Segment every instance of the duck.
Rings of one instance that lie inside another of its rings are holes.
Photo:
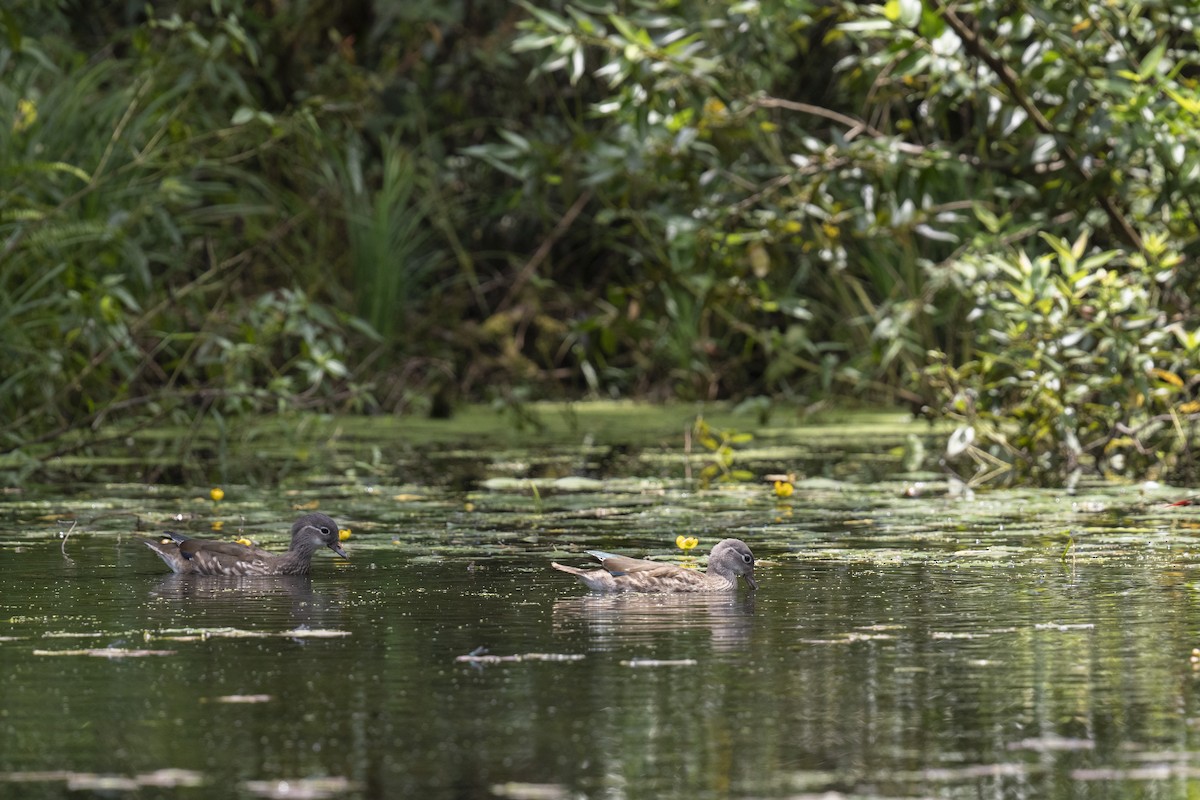
[[[300,517],[292,526],[290,549],[284,553],[274,553],[234,542],[200,539],[169,531],[157,539],[143,538],[143,542],[161,558],[177,574],[228,576],[303,575],[309,574],[312,556],[324,545],[343,558],[349,558],[340,544],[338,524],[327,515],[315,513]]]
[[[672,564],[618,555],[596,550],[586,552],[601,562],[601,569],[584,569],[550,562],[554,569],[574,575],[592,590],[603,592],[723,592],[736,590],[739,576],[744,578],[752,591],[758,588],[753,575],[755,559],[746,543],[737,539],[724,539],[713,547],[708,559],[708,569],[706,573]]]

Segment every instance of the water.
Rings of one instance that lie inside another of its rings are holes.
[[[893,478],[861,480],[864,467],[823,461],[819,479],[799,480],[792,498],[778,499],[766,483],[701,491],[655,469],[598,484],[479,481],[520,473],[511,465],[544,460],[510,451],[475,454],[479,478],[468,491],[373,476],[299,481],[273,494],[230,485],[220,505],[205,498],[206,489],[100,484],[7,496],[0,506],[0,797],[58,797],[74,792],[155,796],[511,798],[937,797],[1040,798],[1191,797],[1199,787],[1196,647],[1200,647],[1195,512],[1161,504],[1178,490],[1096,485],[1072,496],[1052,491],[996,491],[968,503],[933,492],[917,500],[900,497],[910,481],[894,460],[872,458],[870,470]],[[310,578],[212,579],[172,577],[133,532],[169,527],[223,538],[238,531],[278,548],[291,520],[312,503],[354,529],[347,563],[321,552]],[[594,596],[548,562],[587,563],[586,547],[683,559],[672,543],[679,532],[700,536],[700,554],[726,534],[744,538],[759,556],[759,592],[706,597]],[[754,466],[757,472],[804,461],[786,456]],[[895,443],[869,436],[880,453]]]

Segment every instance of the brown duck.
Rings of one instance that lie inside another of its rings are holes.
[[[610,554],[602,551],[586,551],[601,562],[602,568],[589,570],[566,566],[552,562],[553,568],[576,576],[591,589],[604,592],[722,592],[736,589],[738,576],[744,577],[751,590],[758,588],[753,576],[754,557],[748,546],[739,539],[725,539],[718,543],[709,554],[707,573],[671,564]]]
[[[301,575],[309,572],[313,554],[322,547],[327,547],[343,558],[348,558],[339,541],[339,528],[334,520],[323,514],[308,514],[297,520],[292,527],[291,545],[286,553],[279,554],[232,542],[198,539],[171,532],[165,532],[161,539],[142,539],[175,573],[184,574],[233,576],[278,575]]]

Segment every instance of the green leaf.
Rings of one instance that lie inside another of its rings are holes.
[[[984,225],[988,232],[994,234],[1000,232],[1000,223],[999,218],[982,204],[976,203],[972,205],[972,209],[977,219]]]
[[[496,131],[500,136],[508,141],[523,152],[530,152],[531,146],[527,139],[514,132],[501,128]]]
[[[1149,52],[1143,60],[1138,71],[1138,77],[1143,80],[1149,77],[1155,73],[1166,49],[1166,40],[1164,39]]]
[[[609,20],[623,38],[629,42],[635,42],[639,41],[639,30],[633,26],[630,22],[622,17],[614,15],[610,15]]]
[[[91,176],[78,167],[74,165],[64,162],[38,162],[37,166],[46,168],[47,170],[55,172],[63,172],[73,176],[85,183],[90,183]]]
[[[243,105],[236,110],[231,119],[231,123],[236,126],[243,125],[255,119],[257,115],[254,110]]]
[[[1081,269],[1091,271],[1099,268],[1105,265],[1121,254],[1119,250],[1109,250],[1090,256],[1082,261],[1080,264]]]
[[[571,28],[569,24],[565,19],[542,8],[535,6],[524,0],[519,0],[519,4],[544,24],[553,30],[560,33],[567,34],[571,32]]]
[[[547,35],[539,33],[529,33],[519,37],[510,45],[510,49],[514,52],[525,52],[543,49],[554,44],[560,37],[552,35]]]
[[[587,35],[603,35],[603,30],[596,23],[595,19],[584,12],[571,6],[567,6],[566,10],[574,19],[580,32]]]
[[[1183,109],[1189,113],[1195,115],[1200,115],[1200,100],[1192,98],[1188,98],[1169,88],[1165,88],[1165,93]]]
[[[922,14],[921,21],[918,28],[918,33],[927,40],[932,41],[936,39],[942,35],[946,29],[946,25],[945,21],[940,13],[933,9],[925,9]]]
[[[1064,240],[1044,232],[1040,232],[1039,236],[1054,249],[1066,269],[1068,264],[1072,269],[1077,259],[1072,252],[1071,245]]]
[[[842,24],[838,26],[838,30],[846,32],[868,33],[871,32],[891,32],[894,27],[892,23],[885,19],[875,19],[871,20],[858,20]]]
[[[15,53],[21,52],[22,32],[16,20],[13,16],[6,8],[0,7],[0,24],[5,29],[11,50]]]
[[[572,66],[570,76],[570,85],[575,86],[584,73],[585,65],[584,49],[581,45],[577,45],[572,54]]]
[[[922,5],[921,0],[889,0],[884,5],[883,13],[886,18],[907,28],[915,27],[921,21]]]

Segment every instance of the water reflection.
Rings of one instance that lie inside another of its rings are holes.
[[[1200,565],[1196,530],[1180,510],[1103,518],[1050,495],[1003,493],[970,504],[902,501],[886,486],[855,492],[812,484],[784,515],[773,497],[737,491],[638,496],[645,511],[613,520],[621,497],[548,496],[535,516],[528,495],[473,497],[470,512],[411,501],[407,487],[365,494],[363,502],[344,500],[350,517],[372,521],[352,570],[322,568],[312,577],[225,578],[165,575],[139,543],[94,532],[68,540],[74,567],[64,562],[61,541],[0,530],[0,660],[7,676],[0,694],[0,797],[61,797],[67,791],[166,793],[167,782],[203,780],[206,797],[328,790],[340,797],[418,797],[429,800],[503,797],[689,798],[839,796],[1103,800],[1189,796],[1200,781],[1200,653]],[[673,539],[683,518],[746,531],[755,514],[766,522],[748,534],[774,563],[759,593],[598,596],[555,578],[544,564],[547,537],[632,550]],[[487,642],[494,658],[465,663],[461,655]],[[312,491],[328,504],[340,483],[332,482]],[[131,657],[143,648],[172,655]]]
[[[713,651],[727,651],[739,649],[745,645],[750,635],[755,605],[754,593],[736,594],[631,594],[590,594],[557,600],[553,605],[552,618],[556,633],[583,629],[596,649],[611,649],[616,646],[659,639],[665,634],[693,630],[708,630]]]
[[[271,619],[275,615],[286,616],[299,625],[310,624],[318,620],[325,625],[340,606],[335,595],[315,592],[309,575],[262,576],[208,576],[170,573],[149,590],[149,595],[153,598],[191,606],[200,604],[208,611],[244,616],[247,608],[254,607],[256,617]]]

